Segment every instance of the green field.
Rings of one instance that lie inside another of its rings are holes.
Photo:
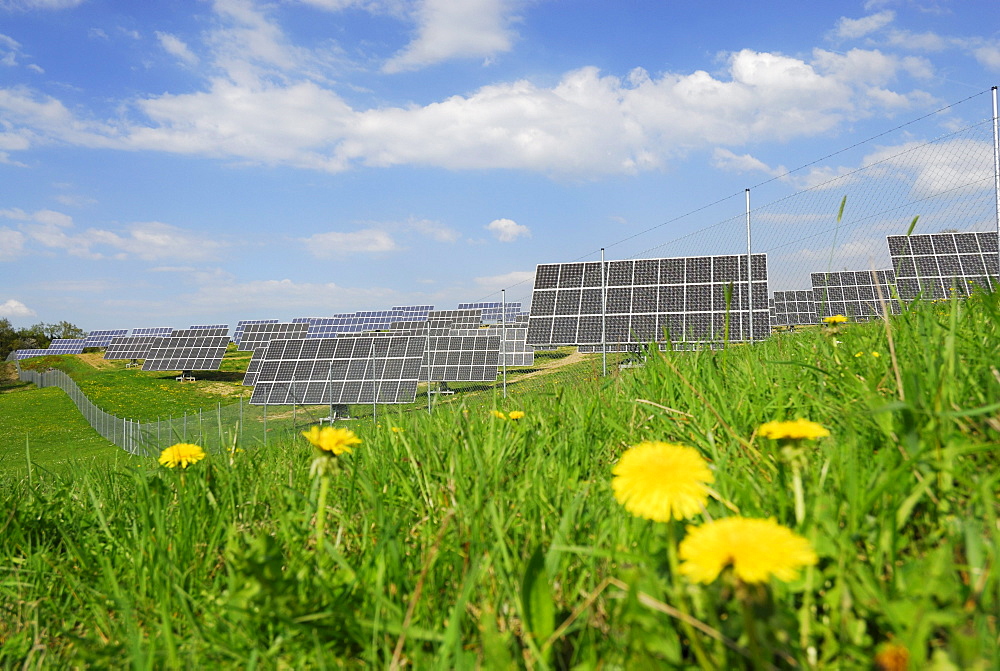
[[[995,669],[1000,662],[1000,470],[1000,302],[995,294],[962,301],[918,304],[889,321],[778,334],[763,344],[714,351],[652,353],[644,365],[601,378],[599,356],[528,376],[505,401],[492,388],[455,394],[429,414],[418,407],[379,410],[379,420],[350,423],[362,442],[349,454],[319,462],[308,441],[295,437],[230,453],[215,453],[182,471],[161,467],[152,459],[127,459],[89,442],[60,391],[8,386],[1,395],[3,464],[26,463],[26,442],[38,469],[0,468],[0,663],[5,668],[97,667],[170,668],[531,668],[535,669],[772,668],[881,669]],[[655,522],[629,515],[612,492],[612,470],[627,448],[643,441],[665,441],[694,447],[714,478],[705,509],[687,521]],[[752,581],[739,572],[745,553],[768,565],[782,560],[773,550],[742,539],[729,568],[705,584],[684,577],[684,543],[716,521],[768,517],[808,543],[818,560],[796,575]],[[797,418],[820,423],[830,436],[786,445],[757,435],[762,423]],[[173,411],[153,382],[129,403],[146,418]],[[111,374],[72,371],[89,394],[115,394]],[[73,468],[42,468],[41,454],[51,458],[91,449]],[[43,430],[54,423],[73,433],[71,445]],[[519,420],[495,417],[493,410],[525,412]],[[185,392],[221,395],[193,384]]]

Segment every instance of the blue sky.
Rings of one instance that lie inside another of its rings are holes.
[[[601,246],[613,249],[608,258],[626,258],[740,211],[717,212],[662,225],[701,206],[984,90],[1000,81],[1000,4],[994,0],[803,3],[522,0],[166,0],[159,2],[92,0],[0,0],[0,315],[19,325],[68,320],[88,330],[315,316],[417,303],[451,309],[459,302],[506,299],[528,302],[535,264],[595,258]],[[850,169],[843,157],[812,169]],[[963,120],[943,114],[936,132]],[[776,186],[773,198],[795,190],[789,181]]]

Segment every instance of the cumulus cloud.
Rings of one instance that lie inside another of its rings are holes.
[[[852,19],[842,16],[838,21],[834,33],[835,37],[841,39],[856,39],[866,36],[883,28],[892,22],[895,18],[895,13],[889,9],[858,19]]]
[[[156,36],[164,50],[177,58],[184,63],[191,66],[196,65],[199,61],[198,57],[191,51],[186,43],[174,35],[157,31]]]
[[[782,166],[772,168],[762,161],[748,154],[738,155],[728,149],[716,148],[713,153],[713,165],[719,169],[737,173],[760,172],[773,176],[780,176],[788,170]]]
[[[302,239],[308,251],[315,256],[321,258],[326,258],[354,253],[375,253],[392,251],[398,248],[393,238],[384,231],[376,229],[363,229],[352,232],[333,232],[321,233]]]
[[[822,135],[843,124],[874,115],[895,113],[928,100],[922,92],[890,89],[898,74],[930,73],[927,61],[858,48],[843,54],[818,49],[807,59],[746,49],[729,55],[722,72],[667,72],[655,76],[640,68],[620,77],[589,66],[567,72],[551,87],[526,80],[499,82],[423,105],[354,107],[329,86],[317,53],[292,45],[265,9],[236,0],[218,0],[215,7],[220,25],[210,33],[205,45],[213,64],[202,91],[149,96],[133,100],[130,114],[113,124],[79,115],[55,98],[24,87],[0,89],[0,153],[51,143],[168,152],[337,172],[359,167],[431,166],[454,170],[509,169],[585,178],[661,169],[692,150]],[[464,3],[429,0],[419,5],[424,27],[454,25],[470,7],[476,8],[487,33],[504,37],[514,0],[486,0]],[[463,53],[460,42],[446,42],[438,55],[416,50],[420,35],[396,65]],[[342,0],[315,0],[331,8],[373,5]],[[187,53],[161,33],[161,44],[179,54]],[[479,38],[475,42],[501,48],[504,41]]]
[[[530,229],[527,226],[521,225],[509,219],[503,218],[491,221],[485,228],[491,232],[500,242],[512,242],[521,237],[531,237]]]
[[[107,230],[93,229],[86,232],[84,238],[92,246],[104,245],[116,251],[113,256],[120,259],[135,257],[149,261],[164,259],[182,259],[189,260],[211,258],[223,245],[219,242],[162,222],[140,222],[129,225],[123,234]]]
[[[36,316],[36,312],[18,300],[10,299],[0,305],[0,317],[9,318],[31,317]]]
[[[0,261],[9,261],[19,257],[22,253],[25,241],[25,237],[21,232],[5,227],[0,229]]]
[[[13,248],[23,253],[26,241],[30,240],[48,251],[61,250],[73,256],[95,259],[107,257],[121,259],[132,257],[148,260],[176,258],[195,259],[209,258],[224,245],[219,242],[162,222],[141,222],[128,225],[121,232],[92,228],[77,230],[71,216],[51,210],[41,210],[31,213],[16,209],[0,210],[0,217],[21,222],[19,231],[11,231],[12,235],[8,235]],[[5,239],[0,233],[0,241]]]
[[[389,73],[416,69],[455,58],[486,57],[510,50],[514,36],[508,26],[513,3],[507,0],[421,0],[415,13],[418,29],[416,38],[401,52],[387,62],[383,69]]]

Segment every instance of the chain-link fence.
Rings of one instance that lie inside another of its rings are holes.
[[[147,422],[120,417],[103,410],[89,399],[71,377],[61,370],[51,369],[44,371],[24,369],[16,361],[19,380],[33,383],[39,387],[57,387],[65,391],[92,427],[103,437],[131,454],[145,456],[157,455],[163,449],[179,442],[195,443],[210,451],[228,451],[250,446],[263,447],[271,441],[280,439],[324,418],[323,408],[288,406],[251,406],[240,399],[239,403],[223,406],[220,402],[213,407]]]

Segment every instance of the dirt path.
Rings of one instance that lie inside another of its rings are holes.
[[[548,374],[561,367],[574,364],[583,360],[585,355],[575,350],[567,356],[556,359],[550,360],[543,364],[535,364],[537,369],[529,373],[519,376],[517,380],[523,380],[542,375]]]

